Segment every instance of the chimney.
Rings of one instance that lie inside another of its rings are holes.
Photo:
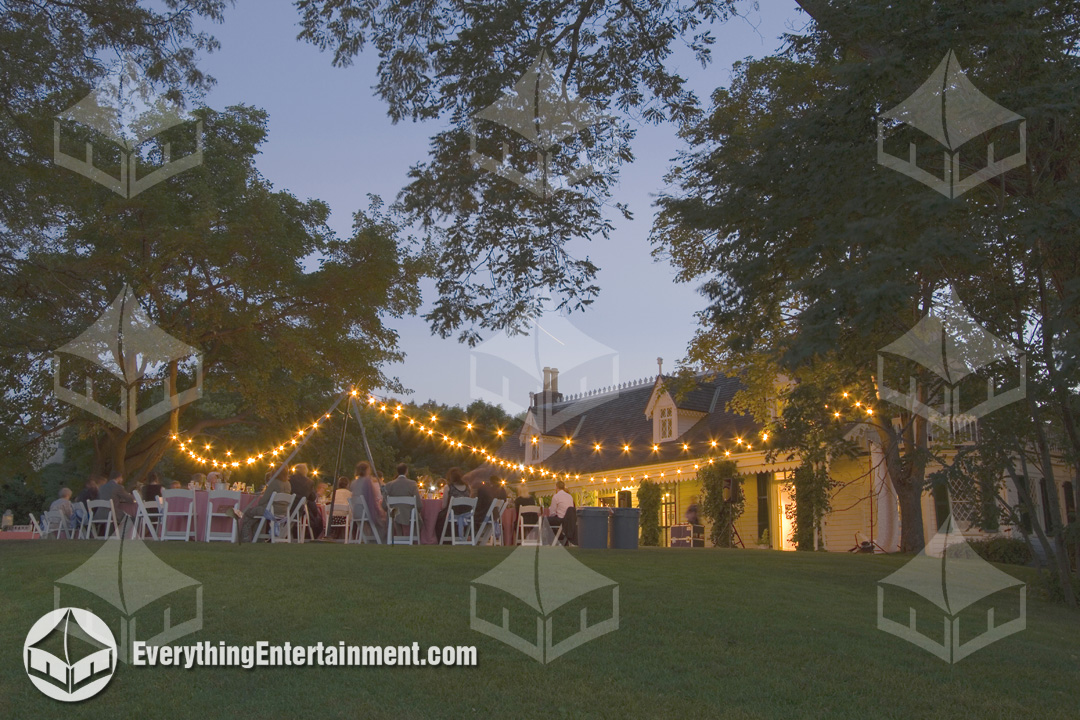
[[[540,404],[547,405],[562,401],[562,396],[558,391],[558,368],[544,367],[544,379],[543,392],[537,395],[536,401]]]

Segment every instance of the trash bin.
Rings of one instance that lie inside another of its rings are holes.
[[[609,522],[610,512],[607,508],[595,507],[583,507],[576,510],[578,530],[578,546],[582,548],[604,549],[608,547]]]
[[[637,549],[638,545],[640,508],[616,508],[612,510],[609,545],[613,549]]]

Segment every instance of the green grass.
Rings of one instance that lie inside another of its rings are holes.
[[[908,560],[902,557],[709,550],[572,551],[580,561],[620,584],[620,628],[544,665],[469,628],[469,582],[499,563],[511,549],[313,545],[150,544],[154,552],[173,567],[204,583],[204,628],[179,643],[204,640],[243,644],[263,640],[301,644],[342,641],[359,644],[477,645],[480,665],[473,668],[334,668],[192,669],[120,667],[103,694],[75,706],[62,706],[36,692],[22,669],[21,647],[29,627],[53,605],[53,582],[89,558],[97,545],[90,542],[0,542],[0,702],[6,717],[273,718],[465,718],[906,718],[1076,718],[1080,713],[1080,615],[1028,595],[1027,628],[952,665],[876,628],[876,583]],[[1022,567],[1002,567],[1029,582],[1034,575]]]

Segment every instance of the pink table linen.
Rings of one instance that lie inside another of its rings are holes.
[[[195,540],[204,541],[206,537],[206,523],[209,510],[209,491],[195,491]],[[183,532],[186,526],[186,515],[177,516],[170,513],[168,528],[171,532]],[[259,494],[253,494],[243,493],[237,511],[241,513],[249,506],[257,501]],[[230,519],[222,517],[215,517],[212,529],[216,532],[225,532],[230,531]],[[120,503],[119,509],[134,518],[137,509],[135,503]],[[182,514],[188,506],[184,501],[173,498],[174,513],[177,507]],[[226,503],[226,498],[217,498],[215,504],[215,511],[219,512]]]

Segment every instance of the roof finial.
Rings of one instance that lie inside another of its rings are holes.
[[[657,358],[658,368],[658,376],[662,376],[662,370],[663,360],[662,356]]]

